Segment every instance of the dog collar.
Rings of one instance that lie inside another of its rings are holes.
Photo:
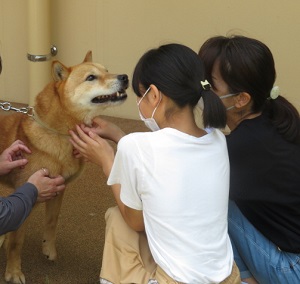
[[[33,107],[32,108],[32,114],[31,116],[34,120],[36,122],[41,126],[46,129],[58,135],[69,137],[70,136],[69,134],[61,133],[54,129],[50,127],[43,122],[41,120],[35,111]]]

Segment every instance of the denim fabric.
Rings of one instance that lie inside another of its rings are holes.
[[[229,235],[232,243],[235,261],[240,271],[242,279],[253,276],[260,284],[293,284],[300,283],[300,254],[289,253],[280,250],[277,246],[262,235],[244,216],[233,201],[229,201],[228,224]]]

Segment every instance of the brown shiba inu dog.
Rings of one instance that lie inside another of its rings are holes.
[[[58,61],[53,61],[52,68],[54,81],[50,83],[37,95],[34,106],[25,108],[25,113],[10,112],[9,114],[0,111],[0,117],[1,121],[0,128],[1,137],[0,142],[0,153],[18,139],[23,141],[33,153],[25,157],[30,161],[24,169],[16,169],[4,178],[15,188],[26,182],[31,174],[44,167],[50,170],[50,176],[62,175],[66,179],[66,183],[72,178],[76,177],[82,169],[84,161],[74,157],[72,145],[69,141],[68,131],[74,128],[76,124],[84,123],[90,125],[93,118],[101,114],[103,108],[124,102],[127,96],[125,91],[128,87],[128,76],[124,74],[120,75],[110,74],[102,65],[92,62],[92,53],[88,51],[83,63],[68,68]],[[25,222],[17,231],[6,234],[5,239],[5,245],[7,257],[5,280],[14,283],[25,283],[25,277],[21,270],[21,253],[25,230]],[[55,243],[56,237],[56,226],[63,197],[63,193],[51,200],[46,202],[45,227],[43,238],[43,252],[49,260],[55,260],[57,256]]]

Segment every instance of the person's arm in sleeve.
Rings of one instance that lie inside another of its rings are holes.
[[[7,197],[0,198],[0,235],[7,233],[7,232],[17,230],[29,215],[37,199],[38,193],[37,188],[33,184],[29,183],[25,183],[25,184],[18,188],[14,193]]]
[[[34,173],[29,177],[28,182],[21,186],[12,194],[7,197],[0,198],[0,235],[5,233],[9,231],[15,230],[23,223],[30,213],[33,207],[36,202],[44,202],[54,198],[61,193],[65,189],[64,178],[61,176],[49,177],[49,169],[43,168]]]

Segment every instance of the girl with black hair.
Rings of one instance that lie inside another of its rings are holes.
[[[229,232],[234,251],[235,260],[240,270],[242,280],[248,283],[277,284],[288,283],[300,283],[300,119],[299,114],[295,107],[281,95],[278,87],[274,85],[276,77],[274,60],[271,52],[265,44],[255,39],[241,36],[228,37],[218,36],[209,39],[200,47],[199,56],[203,60],[207,73],[207,77],[211,82],[214,92],[219,95],[227,109],[227,124],[231,131],[227,138],[228,149],[230,162],[230,198],[228,222]]]
[[[218,128],[224,128],[226,121],[226,111],[220,99],[210,89],[210,84],[205,79],[203,65],[197,54],[188,47],[178,44],[168,44],[147,52],[141,57],[134,70],[132,85],[137,98],[137,105],[141,118],[153,132],[133,133],[126,135],[114,125],[99,118],[95,118],[93,128],[82,126],[77,128],[77,133],[70,131],[72,137],[71,142],[81,155],[102,167],[119,207],[111,208],[106,213],[106,231],[100,283],[240,283],[239,273],[233,261],[233,254],[227,230],[228,197],[229,185],[229,164],[225,136]],[[205,106],[203,117],[204,130],[197,126],[193,110],[202,96]],[[116,156],[111,146],[103,137],[119,143]]]

